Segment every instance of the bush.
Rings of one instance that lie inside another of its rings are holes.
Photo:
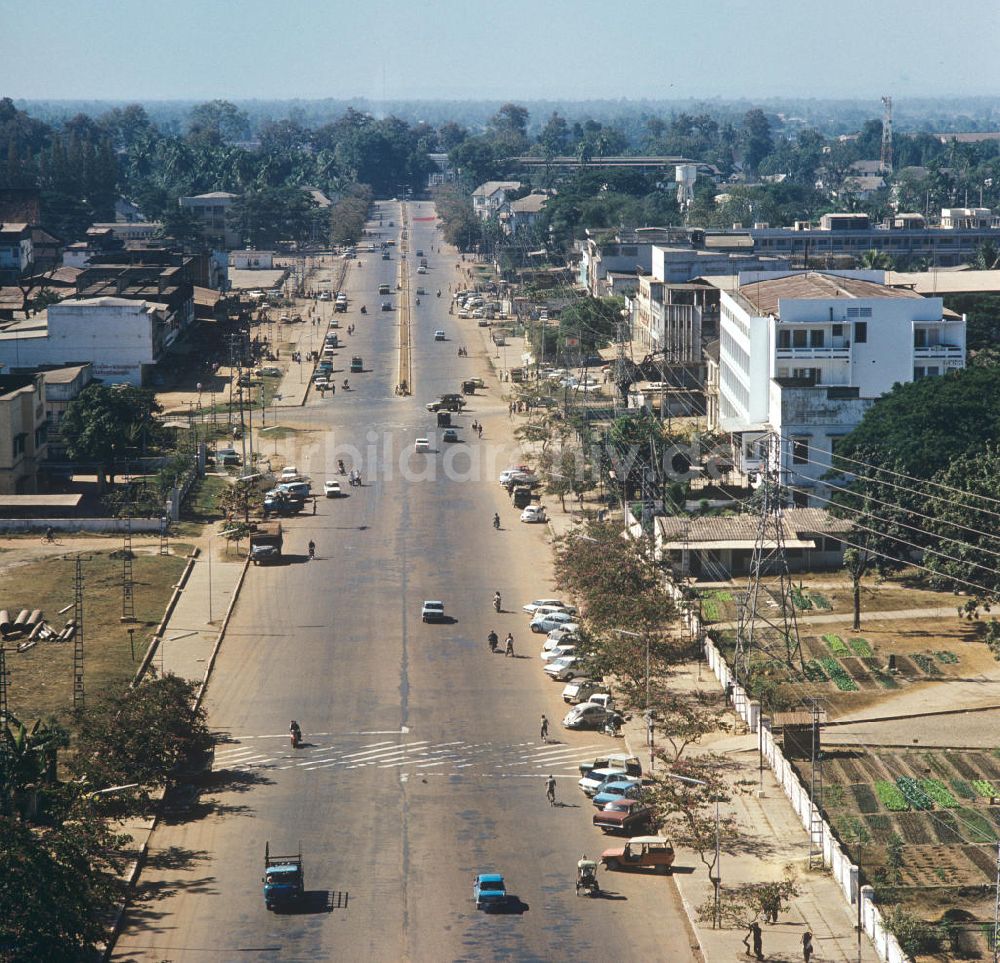
[[[887,930],[895,936],[904,952],[911,956],[938,952],[941,947],[941,935],[935,926],[923,920],[898,906],[887,908],[883,915],[883,920]]]
[[[920,810],[924,811],[933,809],[933,800],[923,789],[920,782],[910,777],[898,777],[896,781],[897,785],[910,805],[915,810]]]
[[[956,807],[958,804],[952,793],[948,790],[944,783],[936,779],[923,779],[920,784],[925,793],[936,803],[941,806],[948,808]]]

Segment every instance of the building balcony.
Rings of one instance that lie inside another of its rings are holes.
[[[850,359],[850,346],[847,344],[818,347],[780,347],[775,349],[775,355],[776,359],[796,360],[817,359]]]
[[[914,347],[913,352],[913,356],[915,360],[936,359],[949,359],[960,360],[963,356],[963,349],[955,345],[940,344],[936,345],[927,345]]]

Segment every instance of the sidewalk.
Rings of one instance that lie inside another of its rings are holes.
[[[756,735],[743,733],[744,728],[738,719],[735,733],[717,733],[687,750],[688,756],[711,751],[726,756],[736,767],[727,777],[733,792],[731,802],[721,807],[722,814],[733,814],[749,840],[746,853],[721,856],[721,877],[725,888],[745,883],[781,880],[787,868],[793,873],[800,892],[776,925],[762,924],[765,959],[772,961],[802,960],[801,937],[806,928],[812,933],[816,961],[857,961],[858,957],[855,910],[846,903],[837,884],[826,870],[808,868],[809,837],[769,768],[765,767],[761,778]],[[696,909],[713,896],[713,886],[697,853],[678,846],[676,867],[673,877],[707,960],[732,960],[744,957],[743,940],[746,931],[712,929],[709,923],[698,923]],[[671,679],[677,691],[718,691],[718,683],[711,673],[694,663],[682,666]],[[646,736],[643,721],[635,716],[626,727],[625,738],[630,752],[647,759]],[[875,963],[878,957],[866,936],[862,940],[860,960]]]

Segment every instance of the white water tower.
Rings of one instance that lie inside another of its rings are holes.
[[[681,164],[675,166],[675,180],[677,184],[677,201],[682,211],[686,211],[694,199],[694,188],[697,178],[697,164]]]

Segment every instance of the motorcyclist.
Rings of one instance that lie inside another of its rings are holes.
[[[490,651],[495,653],[499,643],[499,639],[495,630],[491,630],[488,636],[488,642],[490,649]]]
[[[345,379],[343,383],[343,389],[346,390],[350,390],[349,380]]]
[[[315,544],[313,540],[310,540],[308,544],[308,554],[310,559],[313,559],[315,556]]]
[[[345,464],[343,459],[338,459],[338,466],[339,474],[344,475],[346,474],[346,469]]]
[[[496,530],[500,530],[500,517],[498,513],[494,513],[493,526]]]
[[[419,297],[415,299],[415,304],[418,305],[420,304],[420,300]]]
[[[302,736],[301,729],[298,722],[295,720],[291,720],[289,730],[292,747],[297,747],[301,740]]]
[[[362,314],[366,314],[367,310],[366,305],[362,305],[360,309],[360,313]]]
[[[496,591],[494,596],[493,603],[496,612],[501,612],[502,602],[501,594],[499,590]]]
[[[441,296],[441,290],[439,289],[437,289],[436,295],[439,299]]]

